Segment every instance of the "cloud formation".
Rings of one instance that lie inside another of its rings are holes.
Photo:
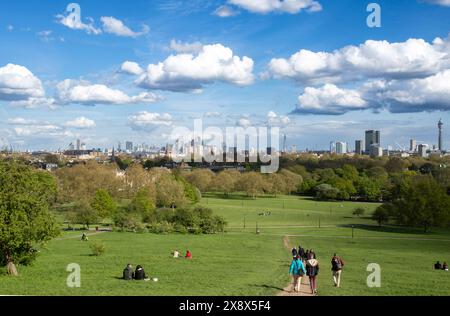
[[[113,34],[118,36],[127,37],[131,37],[135,38],[148,33],[149,32],[149,28],[146,24],[142,26],[142,31],[138,32],[133,31],[128,27],[120,20],[116,18],[112,17],[101,17],[101,21],[103,25],[103,29],[105,33]]]
[[[142,111],[128,117],[129,124],[133,130],[138,131],[143,131],[150,132],[160,127],[168,127],[173,125],[173,119],[171,115],[167,113],[159,114],[161,113],[155,113],[144,111]]]
[[[61,103],[66,104],[73,103],[85,105],[94,105],[101,104],[120,105],[144,103],[154,103],[162,99],[153,93],[149,92],[144,92],[134,96],[130,96],[120,90],[110,88],[102,84],[90,84],[89,82],[66,79],[57,85],[57,89],[58,99]]]
[[[78,129],[90,129],[96,127],[96,122],[83,116],[81,117],[75,118],[74,120],[68,121],[64,124],[64,126]]]
[[[185,53],[189,54],[190,53],[195,54],[199,53],[202,49],[203,47],[202,43],[198,42],[188,43],[183,43],[179,41],[172,39],[170,43],[170,49],[178,53]]]
[[[272,12],[278,12],[283,13],[296,14],[302,11],[315,12],[322,10],[322,6],[318,1],[310,0],[228,0],[229,3],[237,6],[254,13],[265,14]]]
[[[12,64],[8,64],[5,66],[0,68],[0,100],[9,101],[14,101],[27,100],[31,98],[40,98],[46,96],[41,81],[29,70],[23,66]]]
[[[250,85],[254,82],[253,67],[254,63],[252,59],[246,56],[242,57],[236,56],[231,49],[220,44],[205,45],[198,54],[183,54],[171,55],[165,60],[157,64],[150,64],[144,74],[139,77],[136,82],[142,88],[166,90],[178,92],[191,92],[202,89],[204,85],[216,82],[224,82],[242,86]]]
[[[223,5],[219,7],[212,13],[215,15],[223,18],[235,16],[239,14],[239,11],[238,11],[227,5]]]
[[[144,71],[139,65],[138,63],[129,61],[125,61],[121,66],[120,72],[133,75],[141,75]]]

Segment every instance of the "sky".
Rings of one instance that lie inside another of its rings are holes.
[[[288,146],[296,145],[298,149],[328,149],[331,141],[345,141],[352,150],[355,139],[364,139],[365,129],[380,129],[383,147],[407,148],[411,138],[432,145],[437,145],[437,122],[443,118],[445,147],[450,150],[450,0],[338,0],[132,0],[80,0],[74,5],[62,0],[7,0],[0,3],[0,146],[12,147],[16,150],[50,150],[65,149],[78,138],[90,148],[110,148],[126,141],[164,145],[173,130],[182,125],[192,129],[194,119],[203,119],[204,126],[233,127],[264,126],[279,127],[286,136]],[[381,27],[369,27],[367,5],[377,2],[381,9]]]

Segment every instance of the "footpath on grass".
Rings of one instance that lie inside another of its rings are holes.
[[[315,296],[311,293],[310,288],[309,279],[305,276],[302,278],[302,282],[300,292],[295,292],[293,288],[293,282],[290,282],[282,291],[277,294],[277,296]],[[289,251],[292,249],[289,238],[288,236],[284,236],[283,239],[283,243],[285,248]]]

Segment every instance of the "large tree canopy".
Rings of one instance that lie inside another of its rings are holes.
[[[40,244],[49,240],[59,234],[56,223],[49,211],[49,206],[56,197],[56,185],[54,180],[48,173],[41,171],[36,171],[27,166],[22,163],[15,161],[0,161],[0,264],[7,265],[9,274],[18,274],[14,263],[27,263],[34,259],[36,252],[35,247]]]

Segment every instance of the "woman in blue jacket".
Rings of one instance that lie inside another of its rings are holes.
[[[294,257],[291,264],[289,273],[293,276],[294,291],[296,292],[300,292],[301,285],[301,281],[303,276],[306,272],[305,268],[301,259],[298,255]]]

